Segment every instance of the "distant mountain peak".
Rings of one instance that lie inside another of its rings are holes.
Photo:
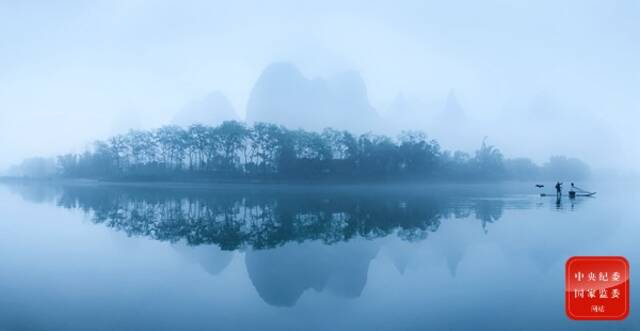
[[[445,111],[456,114],[462,114],[464,113],[454,89],[451,89],[447,97],[445,105]]]
[[[366,85],[359,72],[354,70],[345,71],[327,78],[306,78],[295,65],[287,62],[277,62],[269,65],[265,68],[254,85],[247,106],[247,122],[271,122],[287,126],[293,129],[298,128],[313,130],[319,130],[325,127],[331,127],[358,131],[371,130],[377,119],[377,114],[369,102]]]
[[[183,108],[174,116],[173,123],[182,126],[189,126],[193,124],[202,124],[214,126],[229,120],[237,120],[238,117],[233,107],[226,96],[221,91],[213,91],[202,98],[191,103]]]
[[[459,101],[454,89],[451,89],[448,94],[445,103],[442,113],[442,119],[446,120],[455,121],[463,120],[465,117],[465,113]]]

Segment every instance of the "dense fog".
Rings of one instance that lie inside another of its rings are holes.
[[[541,164],[555,154],[581,158],[599,173],[627,174],[640,165],[637,147],[640,104],[636,95],[640,82],[639,3],[632,1],[490,1],[408,1],[396,2],[360,1],[322,1],[301,3],[297,1],[191,1],[1,2],[0,12],[0,172],[30,157],[82,152],[95,141],[132,130],[148,130],[171,124],[187,126],[196,122],[215,126],[226,120],[279,123],[292,129],[321,130],[327,126],[360,134],[368,131],[394,136],[404,130],[422,130],[445,149],[473,153],[484,141],[497,147],[507,158],[528,157]]]

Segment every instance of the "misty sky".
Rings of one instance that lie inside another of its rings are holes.
[[[225,93],[242,119],[251,88],[265,66],[275,61],[291,61],[308,77],[325,76],[347,69],[359,70],[365,80],[372,106],[384,114],[400,92],[428,112],[435,110],[453,88],[470,121],[465,125],[477,146],[485,135],[509,156],[530,156],[539,161],[552,154],[579,156],[595,166],[628,169],[640,166],[638,122],[640,118],[640,4],[636,1],[511,1],[507,0],[463,1],[322,1],[164,1],[119,0],[115,1],[0,1],[0,170],[27,157],[81,150],[92,141],[129,128],[152,128],[168,123],[181,108],[217,89]],[[433,134],[447,147],[469,149],[469,143],[456,141],[463,133],[455,122]]]

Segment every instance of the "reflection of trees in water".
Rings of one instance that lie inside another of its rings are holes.
[[[59,206],[71,209],[82,209],[94,221],[135,236],[145,236],[175,243],[171,246],[187,260],[197,263],[209,274],[216,275],[230,264],[234,255],[230,250],[246,247],[244,260],[249,279],[262,299],[269,305],[284,307],[294,306],[306,291],[326,292],[344,298],[355,298],[361,295],[366,286],[370,263],[378,255],[381,241],[366,240],[394,234],[407,241],[423,240],[430,233],[438,230],[443,220],[457,218],[478,218],[484,227],[499,219],[506,204],[500,200],[482,200],[467,198],[441,192],[411,189],[277,189],[246,187],[242,189],[216,190],[137,188],[114,186],[87,186],[71,185],[48,191]],[[447,254],[453,251],[456,265],[462,257],[462,248],[453,245]],[[30,194],[24,188],[20,192],[27,198],[38,197],[37,201],[44,201],[41,194]],[[450,265],[453,275],[456,266]]]
[[[20,195],[24,199],[31,202],[38,203],[50,203],[54,201],[56,197],[60,194],[61,187],[53,185],[48,184],[40,185],[34,185],[33,183],[16,181],[7,186],[12,193]]]
[[[481,221],[482,227],[485,232],[487,231],[487,224],[492,223],[496,221],[501,218],[503,211],[504,206],[504,202],[500,200],[481,200],[476,202],[477,206],[474,210],[476,218]]]
[[[437,231],[443,219],[474,217],[481,221],[483,228],[499,219],[505,206],[504,200],[483,200],[458,197],[450,193],[410,189],[405,190],[325,189],[308,190],[294,189],[260,189],[256,187],[222,190],[152,188],[109,186],[68,185],[61,188],[56,204],[65,208],[79,208],[91,215],[94,222],[104,224],[130,235],[151,237],[157,240],[175,242],[183,240],[189,245],[216,244],[226,251],[246,246],[258,249],[277,247],[289,242],[299,242],[315,240],[328,244],[347,241],[358,237],[370,239],[396,234],[403,239],[411,241],[425,239],[429,232]]]

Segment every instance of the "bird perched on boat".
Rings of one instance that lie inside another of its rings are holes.
[[[539,184],[534,185],[538,188],[542,188],[545,186],[541,184]]]

